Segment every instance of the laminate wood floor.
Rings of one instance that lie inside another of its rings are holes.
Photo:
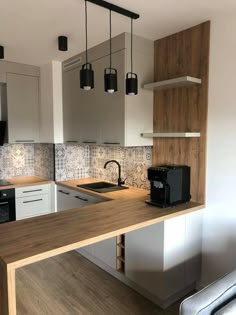
[[[39,262],[17,270],[16,275],[17,305],[17,315],[153,315],[178,315],[179,302],[165,311],[159,308],[145,298],[128,287],[110,275],[75,252],[71,252]]]

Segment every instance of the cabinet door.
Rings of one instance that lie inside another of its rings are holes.
[[[94,71],[95,81],[95,85],[94,89],[87,91],[79,88],[78,95],[78,110],[77,123],[79,130],[79,137],[80,143],[85,144],[99,144],[101,137],[100,131],[101,117],[101,110],[99,107],[99,88],[97,82],[97,78],[101,79],[95,68],[93,67]]]
[[[127,277],[152,294],[163,300],[174,295],[188,286],[198,280],[199,275],[201,244],[201,214],[197,211],[196,213],[184,215],[171,219],[155,225],[132,232],[126,234],[125,243],[125,268]]]
[[[197,211],[186,215],[186,229],[185,252],[185,267],[186,285],[190,285],[199,280],[201,275],[201,263],[202,241],[202,211]]]
[[[89,246],[91,247],[90,252],[93,256],[100,260],[107,265],[113,268],[114,269],[116,269],[116,238],[114,237],[97,243]]]
[[[71,190],[63,187],[58,186],[57,189],[57,211],[61,211],[75,208],[79,208],[83,206],[84,205],[84,201],[74,198],[74,191]]]
[[[95,74],[95,78],[96,90],[94,104],[96,109],[99,113],[98,115],[100,118],[100,144],[108,144],[124,145],[125,124],[125,93],[124,89],[125,83],[125,50],[122,50],[112,54],[112,67],[116,68],[117,70],[118,91],[111,94],[104,91],[104,69],[109,67],[109,56],[106,56],[97,60],[93,64]]]
[[[18,198],[16,198],[16,220],[32,217],[50,213],[51,211],[51,198],[50,194],[44,194],[42,195],[38,195],[26,197]]]
[[[104,201],[103,199],[99,198],[77,191],[62,187],[63,186],[58,186],[57,189],[57,211],[67,210],[75,208],[79,208],[87,206],[87,205],[99,203]]]
[[[64,141],[67,142],[79,141],[79,133],[78,114],[79,98],[80,98],[79,91],[80,87],[80,83],[79,74],[80,76],[79,68],[74,68],[63,73],[63,121]]]
[[[182,289],[185,285],[184,276],[184,249],[185,241],[184,237],[185,233],[185,217],[183,216],[171,219],[155,225],[136,231],[126,234],[125,243],[126,248],[125,265],[125,272],[127,277],[153,295],[163,300]]]
[[[63,73],[63,97],[64,125],[64,137],[65,141],[79,141],[80,143],[107,144],[124,145],[125,121],[124,114],[125,102],[124,84],[125,74],[125,50],[122,50],[112,55],[113,66],[118,70],[118,92],[111,94],[104,92],[104,69],[109,66],[109,56],[105,56],[96,60],[91,61],[94,72],[94,78],[95,84],[94,89],[87,91],[80,88],[80,68],[75,68]]]
[[[7,76],[7,96],[8,118],[8,131],[9,143],[30,142],[39,142],[39,78],[31,76],[8,73]]]
[[[163,274],[164,262],[164,222],[132,232],[125,234],[125,276],[146,290],[155,295],[161,295],[164,284]]]

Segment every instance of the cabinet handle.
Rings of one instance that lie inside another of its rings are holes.
[[[68,192],[64,192],[63,190],[59,190],[57,191],[66,195],[70,195],[70,193]]]
[[[1,202],[0,205],[5,205],[9,203],[10,202]]]
[[[103,142],[103,144],[112,145],[120,145],[120,143],[118,142]]]
[[[34,189],[36,190],[23,191],[23,193],[28,193],[33,192],[42,191],[42,189]]]
[[[96,144],[98,142],[94,141],[84,141],[81,143],[88,144]]]
[[[69,140],[71,141],[66,141],[66,143],[78,143],[78,141],[77,141]]]
[[[29,203],[41,201],[44,199],[37,199],[35,200],[27,201],[23,201],[23,203]]]
[[[80,200],[88,202],[88,199],[80,197],[81,196],[76,196],[74,197]]]
[[[26,143],[31,143],[36,141],[32,140],[15,140],[16,143],[23,143],[21,142]]]

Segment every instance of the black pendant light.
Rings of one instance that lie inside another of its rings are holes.
[[[88,33],[87,26],[87,0],[85,0],[85,22],[86,40],[86,63],[82,65],[82,69],[80,71],[80,88],[84,89],[85,90],[89,90],[94,88],[94,72],[93,72],[91,63],[88,63],[88,42],[87,37]]]
[[[68,38],[65,36],[59,36],[58,39],[58,50],[61,51],[68,51]]]
[[[111,29],[111,10],[108,12],[110,13],[109,16],[110,34],[110,66],[109,68],[105,68],[104,73],[104,78],[105,92],[112,93],[116,92],[117,90],[117,70],[113,68],[112,67],[112,48]]]
[[[133,20],[131,17],[131,72],[128,72],[126,75],[126,94],[131,96],[139,94],[138,93],[138,78],[136,73],[133,73]]]
[[[2,46],[0,46],[0,59],[4,59],[4,47]]]

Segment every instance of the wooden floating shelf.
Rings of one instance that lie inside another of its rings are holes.
[[[152,90],[161,90],[174,88],[183,87],[189,87],[197,84],[201,84],[202,82],[202,80],[201,79],[189,76],[183,76],[185,77],[181,77],[157,82],[146,84],[142,87],[145,89]]]
[[[177,132],[175,133],[141,133],[141,136],[147,138],[152,138],[156,137],[165,138],[193,138],[200,137],[200,133],[198,132]]]

